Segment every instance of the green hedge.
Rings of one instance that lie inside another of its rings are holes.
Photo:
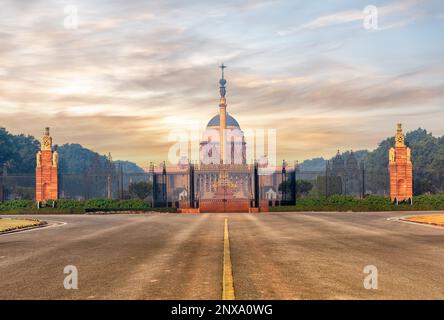
[[[175,212],[176,208],[151,208],[151,204],[141,200],[136,199],[126,200],[102,199],[79,200],[65,199],[56,200],[57,208],[43,208],[37,209],[36,203],[34,201],[22,200],[17,200],[0,202],[0,213],[80,213],[102,211],[147,211],[170,212]]]
[[[337,196],[323,197],[307,197],[298,199],[296,205],[292,206],[283,206],[271,207],[270,211],[278,212],[283,211],[354,211],[358,212],[367,211],[405,211],[428,210],[444,210],[444,195],[428,195],[418,196],[413,198],[413,205],[404,204],[396,205],[391,202],[390,199],[382,196],[369,196],[364,199],[360,199],[348,196],[335,195]]]
[[[7,201],[1,202],[0,200],[0,211],[13,210],[18,210],[27,208],[28,209],[37,208],[36,204],[34,201],[30,200],[10,200],[12,201]]]
[[[390,199],[382,196],[369,196],[364,199],[358,199],[351,196],[342,196],[341,195],[326,197],[308,197],[300,198],[295,206],[289,206],[271,207],[269,211],[373,211],[397,211],[428,210],[444,210],[444,195],[427,195],[417,196],[413,198],[413,205],[401,204],[397,206],[391,203]],[[79,200],[62,199],[57,201],[57,208],[45,208],[37,209],[35,201],[26,200],[16,200],[0,202],[0,213],[11,213],[13,214],[24,213],[30,214],[35,213],[79,213],[101,211],[147,211],[170,212],[176,212],[176,208],[151,208],[149,203],[137,199],[127,200],[101,199]]]
[[[58,200],[56,205],[60,208],[82,208],[88,211],[99,210],[114,210],[118,211],[135,210],[147,210],[151,209],[150,204],[141,200],[131,199],[133,200],[125,200],[103,199],[92,199],[83,201],[71,200]]]

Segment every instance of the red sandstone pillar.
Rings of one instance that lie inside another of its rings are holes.
[[[37,202],[49,200],[58,200],[58,152],[52,150],[52,138],[49,133],[49,128],[47,127],[41,141],[41,149],[37,152],[36,159],[36,200]]]
[[[412,173],[411,150],[405,144],[405,138],[402,129],[401,124],[399,124],[395,138],[395,148],[391,148],[389,151],[389,163],[390,185],[390,197],[392,201],[407,201],[411,202],[413,197],[412,186]]]

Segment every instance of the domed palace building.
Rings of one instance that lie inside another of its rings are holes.
[[[284,181],[293,177],[291,170],[288,171],[284,168],[266,176],[261,176],[259,167],[256,161],[252,164],[247,164],[245,136],[237,120],[227,112],[226,86],[227,82],[224,76],[224,70],[227,66],[221,65],[222,74],[219,84],[220,97],[218,114],[214,115],[208,123],[203,133],[199,146],[199,163],[193,163],[183,158],[177,166],[168,166],[164,164],[156,168],[151,163],[150,170],[153,186],[153,206],[158,207],[175,207],[184,213],[215,212],[253,212],[268,211],[268,206],[284,198],[281,194],[278,198],[280,184]]]

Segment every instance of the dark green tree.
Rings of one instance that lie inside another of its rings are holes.
[[[309,194],[313,187],[313,185],[310,181],[304,180],[297,180],[296,183],[296,188],[297,196],[305,196]]]
[[[296,189],[297,197],[309,195],[307,194],[312,190],[313,186],[313,185],[310,181],[304,180],[297,180],[296,183]],[[293,191],[294,187],[294,181],[290,179],[288,179],[285,183],[285,188],[288,198],[287,196],[287,200]],[[280,191],[284,190],[284,182],[281,182],[278,189]]]
[[[337,176],[327,176],[327,178],[324,174],[324,176],[318,176],[316,182],[316,187],[319,195],[324,196],[338,195],[342,194],[343,190],[342,189],[342,181],[341,177]]]
[[[34,173],[36,162],[35,154],[39,148],[39,142],[31,136],[19,135],[13,135],[7,132],[5,128],[0,128],[0,172],[3,173],[4,168],[10,173]]]
[[[152,184],[148,182],[144,182],[142,181],[143,182],[139,182],[131,183],[129,186],[129,193],[133,198],[137,198],[143,200],[152,195]]]

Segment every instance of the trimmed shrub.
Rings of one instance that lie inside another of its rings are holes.
[[[393,204],[389,198],[382,196],[376,196],[374,195],[361,199],[356,198],[349,196],[334,195],[336,196],[324,197],[307,197],[298,199],[296,205],[290,206],[271,207],[270,210],[275,212],[284,211],[354,211],[358,212],[367,211],[406,211],[429,210],[444,210],[444,195],[426,195],[414,197],[412,205],[402,203],[398,205]]]
[[[31,209],[32,208],[36,208],[36,204],[34,201],[30,200],[12,200],[8,201],[0,202],[0,211],[8,210],[21,209],[27,208]]]
[[[394,205],[388,197],[374,195],[361,199],[355,198],[351,196],[334,195],[329,197],[322,196],[318,197],[308,197],[298,198],[296,206],[289,206],[271,207],[269,211],[378,211],[402,211],[425,210],[444,210],[444,195],[425,195],[413,197],[413,205],[406,204]],[[150,203],[137,199],[125,200],[107,199],[74,200],[70,199],[61,199],[56,201],[58,208],[45,208],[37,209],[35,201],[29,200],[15,200],[0,202],[0,213],[10,213],[17,214],[21,213],[32,214],[78,213],[102,211],[146,211],[169,212],[176,212],[176,208],[151,208]]]
[[[113,211],[146,211],[169,212],[176,212],[176,208],[151,208],[150,203],[137,199],[124,200],[110,199],[97,199],[83,200],[61,199],[56,201],[56,208],[46,207],[38,209],[34,201],[23,200],[19,200],[0,202],[0,213],[17,214],[21,213],[32,214],[44,214],[69,213],[80,213],[102,211],[106,212]]]

